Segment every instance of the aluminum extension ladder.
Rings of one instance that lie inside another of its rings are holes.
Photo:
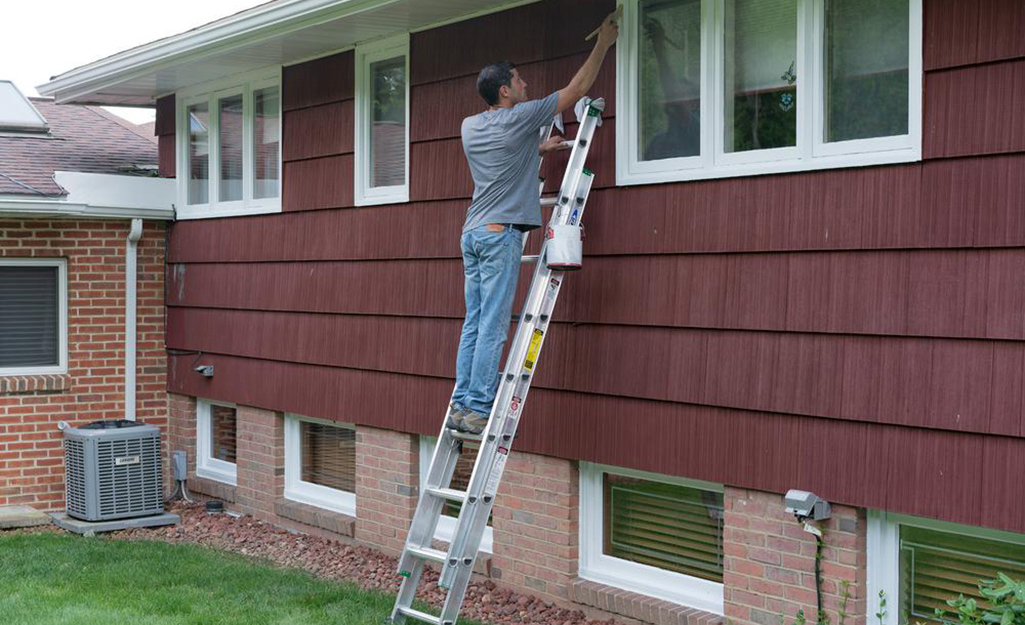
[[[398,573],[404,577],[389,622],[401,625],[409,619],[440,625],[455,625],[516,431],[564,275],[545,266],[547,239],[538,256],[523,256],[523,262],[536,261],[533,277],[486,428],[479,437],[442,427],[398,565]],[[605,105],[604,99],[590,101],[575,138],[558,197],[542,200],[542,205],[555,205],[549,225],[577,224],[581,219],[593,180],[593,173],[584,166],[594,133]],[[426,561],[443,565],[439,586],[448,590],[440,618],[415,609],[411,606]],[[432,548],[432,542],[444,505],[449,501],[461,503],[457,524],[448,552]],[[450,488],[463,441],[480,441],[479,449],[466,492]]]

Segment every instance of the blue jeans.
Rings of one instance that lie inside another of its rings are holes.
[[[506,225],[501,231],[492,231],[485,225],[463,233],[461,243],[464,267],[466,315],[459,344],[456,367],[456,386],[451,402],[461,408],[466,408],[488,417],[495,399],[499,378],[499,363],[511,321],[511,310],[521,263],[523,232]]]

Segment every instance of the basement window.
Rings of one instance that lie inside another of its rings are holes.
[[[0,376],[67,373],[67,262],[63,259],[22,259],[2,258],[0,262]]]
[[[882,625],[896,625],[905,621],[941,624],[935,614],[935,608],[952,609],[945,603],[961,594],[968,598],[974,598],[984,609],[987,605],[978,588],[979,581],[996,579],[1002,573],[1018,580],[1025,579],[1025,535],[870,510],[868,520],[869,613],[877,613],[880,589],[888,596],[887,611],[880,620]]]
[[[365,205],[408,202],[409,198],[409,53],[409,35],[403,35],[357,47],[356,51],[355,170],[355,200],[357,205]]]
[[[237,485],[237,407],[233,404],[197,399],[197,461],[196,474],[201,477],[229,484],[233,486]]]
[[[580,577],[717,614],[723,614],[723,489],[721,485],[583,462],[580,469]]]
[[[356,474],[356,431],[354,425],[318,420],[293,414],[285,414],[285,498],[295,501],[323,508],[353,517],[357,516],[355,488]]]
[[[618,100],[626,111],[617,124],[617,183],[641,184],[913,161],[921,159],[921,0],[626,0],[623,25],[617,51]]]
[[[457,490],[466,491],[468,487],[479,445],[472,442],[463,442],[463,450],[458,459],[450,488]],[[461,505],[457,502],[446,501],[435,534],[435,538],[446,543],[450,543],[454,534]],[[420,436],[420,483],[425,484],[427,480],[431,459],[437,443],[437,437]],[[481,551],[488,553],[493,553],[493,512],[482,537]],[[496,505],[501,501],[497,498]]]
[[[280,68],[271,71],[247,75],[178,93],[178,170],[179,198],[176,215],[183,219],[257,214],[280,211]]]

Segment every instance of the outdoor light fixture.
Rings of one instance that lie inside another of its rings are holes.
[[[831,517],[831,508],[829,502],[810,492],[792,489],[787,492],[785,498],[786,512],[793,514],[800,523],[807,520],[820,521]]]
[[[195,371],[204,377],[208,378],[212,378],[214,374],[214,365],[201,365],[194,368]]]

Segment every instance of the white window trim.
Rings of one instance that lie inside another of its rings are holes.
[[[410,160],[410,115],[409,32],[357,46],[355,62],[355,123],[354,202],[358,206],[409,202]],[[405,161],[404,166],[405,184],[374,188],[370,186],[370,118],[372,111],[369,101],[372,91],[369,68],[372,63],[402,55],[405,60]]]
[[[866,541],[867,553],[867,619],[869,623],[885,625],[897,625],[901,622],[899,601],[900,551],[900,525],[906,525],[963,535],[1018,544],[1025,544],[1025,536],[1019,534],[986,528],[976,527],[876,510],[869,510]],[[879,590],[884,591],[887,603],[887,612],[881,620],[876,617],[879,607]]]
[[[622,113],[616,126],[616,185],[650,184],[910,162],[921,161],[922,90],[922,0],[909,0],[909,114],[907,135],[828,143],[822,140],[825,115],[823,78],[824,0],[798,0],[797,40],[798,110],[812,113],[797,116],[797,147],[751,151],[727,155],[723,150],[725,119],[724,108],[724,0],[702,0],[701,85],[701,155],[650,161],[639,161],[638,133],[639,129],[639,72],[635,71],[639,56],[637,25],[639,0],[625,0],[621,33],[617,46],[616,94]]]
[[[0,368],[0,376],[13,376],[59,374],[65,374],[68,370],[68,281],[67,260],[62,258],[0,258],[0,266],[29,266],[58,267],[58,364],[49,366],[23,367],[6,367]]]
[[[421,485],[425,484],[432,459],[436,447],[437,437],[425,436],[419,436],[419,472]],[[457,519],[440,514],[434,538],[450,544],[456,528]],[[494,548],[494,531],[492,527],[485,527],[480,546],[480,551],[491,554]]]
[[[724,588],[723,584],[610,556],[603,554],[603,492],[602,473],[608,473],[679,485],[722,493],[723,485],[585,462],[580,462],[580,558],[578,575],[582,578],[720,615],[724,614]]]
[[[355,425],[316,419],[286,412],[284,428],[285,464],[285,478],[284,497],[290,500],[322,508],[352,517],[357,517],[357,502],[355,493],[332,488],[302,480],[301,451],[302,446],[301,423],[306,422],[355,430]]]
[[[236,409],[236,441],[238,429],[237,406],[232,403],[215,401],[198,398],[196,405],[197,414],[196,463],[196,475],[205,478],[235,486],[237,486],[237,465],[212,457],[212,434],[211,407],[215,405]]]
[[[190,87],[176,93],[176,164],[177,192],[176,215],[178,219],[197,219],[252,215],[281,212],[282,206],[281,198],[283,173],[282,150],[283,119],[281,81],[281,66],[276,66]],[[255,171],[253,148],[254,112],[254,92],[265,88],[278,86],[278,127],[279,131],[278,164],[278,197],[254,199]],[[220,149],[218,133],[220,125],[218,99],[240,93],[243,98],[243,200],[218,202],[219,192]],[[208,161],[209,165],[208,202],[204,204],[188,204],[189,167],[188,162],[189,139],[188,106],[203,102],[207,102],[209,119],[208,136]]]

